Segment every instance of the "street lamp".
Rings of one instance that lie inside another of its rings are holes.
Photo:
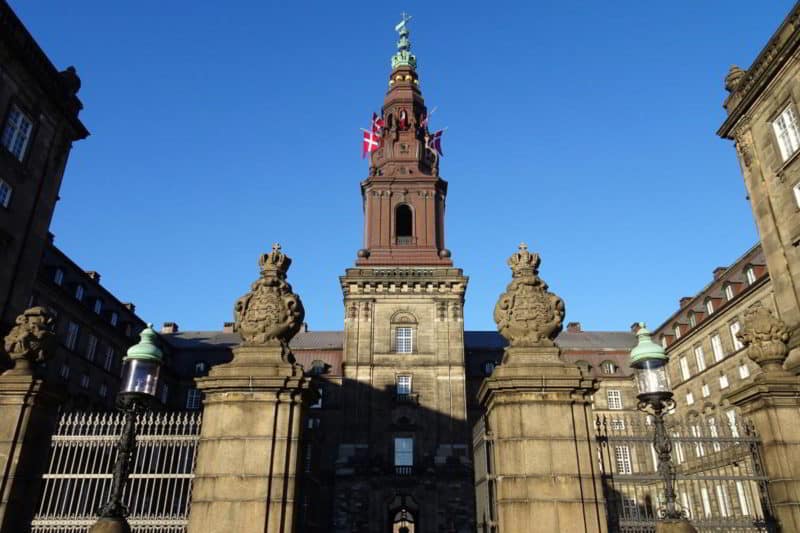
[[[633,369],[638,391],[638,409],[652,416],[655,431],[653,445],[658,460],[657,469],[664,481],[666,506],[661,517],[665,520],[657,526],[656,531],[695,531],[676,504],[675,482],[676,476],[671,456],[672,442],[665,428],[664,415],[676,406],[668,383],[666,366],[669,359],[663,347],[652,340],[650,331],[646,329],[645,324],[641,322],[637,331],[638,343],[630,353],[630,364]]]
[[[110,499],[99,511],[100,519],[89,529],[90,533],[130,533],[131,529],[126,519],[128,512],[127,508],[122,502],[123,491],[129,477],[136,444],[136,419],[137,413],[159,404],[157,393],[161,366],[163,362],[163,353],[157,344],[157,335],[150,324],[140,333],[140,341],[129,349],[123,363],[121,388],[117,395],[116,406],[125,414],[125,423],[118,445],[118,453],[113,473]]]

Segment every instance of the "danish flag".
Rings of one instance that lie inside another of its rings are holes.
[[[439,130],[430,135],[427,145],[429,149],[437,153],[439,157],[443,156],[443,153],[441,145],[441,141],[442,135],[444,130]]]
[[[362,159],[365,158],[367,153],[375,152],[380,146],[381,139],[377,132],[364,130],[363,131]]]
[[[372,132],[380,134],[382,129],[385,124],[384,120],[382,116],[378,116],[377,114],[373,112],[372,117]]]

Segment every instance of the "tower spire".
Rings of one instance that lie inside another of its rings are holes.
[[[416,68],[416,57],[410,52],[411,48],[410,38],[409,40],[410,31],[406,24],[413,18],[404,12],[401,15],[402,19],[395,27],[395,31],[399,33],[399,38],[397,42],[397,52],[391,57],[391,62],[393,70],[400,66],[408,66],[414,69]]]

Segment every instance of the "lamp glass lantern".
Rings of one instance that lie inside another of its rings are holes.
[[[119,393],[119,398],[134,399],[149,402],[158,401],[158,390],[161,368],[163,361],[163,353],[157,344],[157,335],[150,324],[140,334],[140,342],[130,348],[123,362],[121,387]]]
[[[667,368],[668,358],[663,347],[652,340],[650,332],[642,322],[637,332],[638,344],[631,352],[630,364],[633,369],[640,397],[658,399],[668,399],[673,396],[667,378]]]

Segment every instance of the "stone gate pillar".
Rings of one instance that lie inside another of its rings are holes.
[[[23,312],[16,320],[16,324],[5,339],[5,349],[12,366],[0,376],[0,532],[28,531],[39,499],[41,477],[48,462],[50,439],[57,420],[61,396],[45,386],[41,380],[33,376],[33,363],[41,362],[53,353],[54,329],[54,318],[49,311],[41,307],[34,307]]]
[[[289,341],[301,327],[304,316],[303,305],[284,278],[291,260],[281,252],[280,246],[274,244],[272,253],[260,257],[261,277],[252,284],[251,291],[237,301],[234,311],[236,328],[243,340],[235,349],[232,362],[212,368],[208,377],[198,379],[198,386],[204,393],[204,409],[189,520],[189,533],[289,533],[295,531],[296,476],[301,430],[301,407],[309,398],[309,384],[288,348]]]
[[[731,404],[740,407],[742,414],[751,420],[761,440],[763,465],[769,480],[768,487],[770,499],[781,531],[800,531],[800,425],[797,418],[800,413],[800,381],[797,376],[784,369],[783,365],[787,357],[789,333],[785,324],[758,302],[745,311],[743,329],[738,335],[746,348],[748,357],[760,366],[761,372],[750,381],[743,384],[726,395]]]
[[[498,533],[513,533],[523,531],[557,531],[563,533],[605,532],[607,528],[605,509],[593,431],[591,396],[596,389],[594,381],[584,376],[578,367],[565,364],[560,358],[560,350],[553,341],[562,328],[564,305],[559,297],[547,291],[547,285],[538,276],[539,256],[529,252],[524,244],[508,261],[514,277],[495,307],[494,316],[499,332],[509,341],[502,362],[480,388],[479,399],[486,412],[486,423],[491,434],[491,457],[475,459],[475,464],[487,463],[492,465],[487,477],[493,485],[493,512]]]

